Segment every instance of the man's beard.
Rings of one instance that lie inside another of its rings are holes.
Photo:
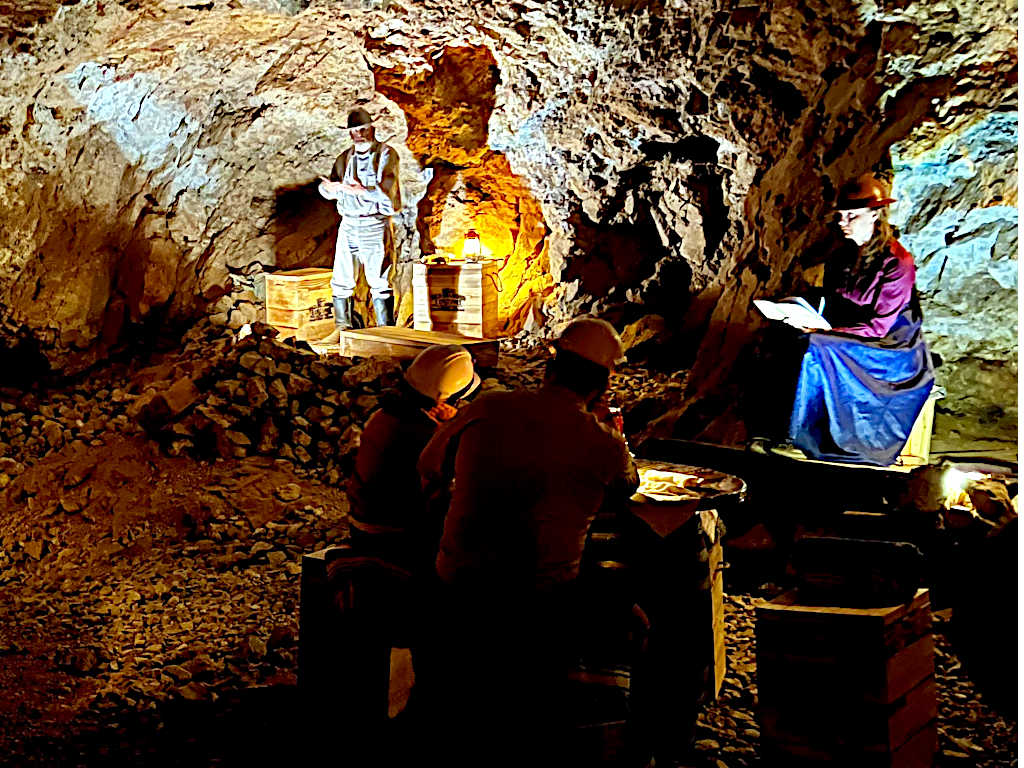
[[[354,144],[356,151],[361,152],[365,152],[369,150],[372,146],[372,142],[368,141],[361,142],[357,141]]]

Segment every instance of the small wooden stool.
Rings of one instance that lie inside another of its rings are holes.
[[[907,604],[876,608],[851,608],[801,604],[795,591],[757,605],[757,665],[762,757],[766,764],[792,766],[824,764],[864,768],[930,768],[937,748],[937,707],[929,592],[921,588]]]

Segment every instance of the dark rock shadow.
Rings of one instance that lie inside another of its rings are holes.
[[[277,269],[292,269],[304,267],[321,267],[328,268],[332,266],[339,218],[333,203],[321,197],[317,189],[319,181],[315,179],[300,185],[279,187],[275,190],[274,211],[266,226],[274,240],[275,262]]]

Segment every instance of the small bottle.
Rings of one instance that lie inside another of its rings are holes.
[[[621,407],[613,405],[610,405],[608,409],[611,424],[616,431],[624,435],[624,420]]]

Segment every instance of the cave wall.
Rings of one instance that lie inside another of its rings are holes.
[[[894,194],[898,199],[892,210],[892,222],[901,230],[901,240],[915,256],[927,339],[933,352],[942,359],[936,375],[947,395],[938,405],[938,429],[956,428],[971,435],[1016,435],[1017,420],[1018,336],[1018,281],[1017,114],[996,111],[937,141],[908,139],[893,146]]]
[[[828,232],[836,188],[867,168],[894,166],[897,183],[932,189],[929,173],[959,153],[971,128],[1016,113],[1016,3],[1003,1],[826,4],[815,0],[757,5],[735,2],[658,0],[365,2],[256,0],[81,2],[64,6],[38,2],[43,24],[0,7],[9,39],[0,80],[0,302],[5,333],[37,339],[54,365],[71,366],[96,356],[126,322],[187,315],[207,305],[228,319],[251,299],[238,277],[254,268],[330,262],[334,217],[311,187],[346,141],[339,125],[355,101],[381,116],[383,137],[400,147],[409,206],[398,221],[405,262],[424,252],[453,249],[469,221],[479,221],[509,259],[512,293],[503,305],[510,327],[554,334],[575,313],[597,311],[622,326],[654,313],[665,317],[676,368],[689,368],[685,402],[652,431],[738,440],[736,362],[759,328],[749,301],[790,288],[804,253]],[[901,223],[902,235],[919,256],[934,345],[949,363],[950,405],[965,413],[994,413],[985,378],[1001,360],[1000,389],[1016,369],[1015,318],[992,311],[993,332],[949,302],[950,266],[933,287],[933,264],[948,260],[925,234],[958,217],[952,242],[989,256],[970,267],[995,307],[1016,291],[1006,274],[1017,225],[995,210],[1015,198],[1015,177],[998,192],[983,183],[949,182],[978,197],[967,207],[922,201]],[[983,150],[1005,166],[1006,143]]]

